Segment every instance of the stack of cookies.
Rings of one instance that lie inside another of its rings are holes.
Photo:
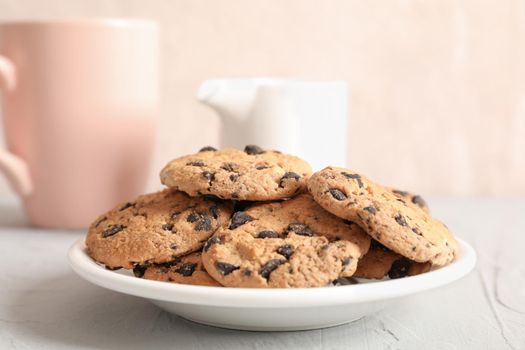
[[[397,278],[424,273],[434,266],[442,266],[453,261],[458,249],[457,242],[445,225],[431,217],[427,206],[421,197],[373,183],[364,176],[347,169],[330,167],[313,174],[307,162],[297,157],[250,145],[242,151],[234,149],[217,150],[207,146],[197,153],[173,160],[160,172],[161,182],[169,188],[160,192],[143,195],[102,215],[90,226],[86,241],[88,255],[109,269],[133,269],[135,276],[147,279],[197,285],[235,287],[276,288],[316,287],[356,283],[354,277],[372,279]]]

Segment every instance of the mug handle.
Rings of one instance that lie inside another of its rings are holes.
[[[26,196],[32,193],[32,182],[29,174],[29,170],[26,162],[19,157],[3,149],[0,149],[0,171],[5,175],[14,191],[21,196]],[[0,55],[0,84],[0,91],[2,87],[8,92],[14,90],[16,86],[16,79],[15,66],[8,58]]]

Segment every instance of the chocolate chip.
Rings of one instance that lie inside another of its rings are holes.
[[[189,214],[187,218],[187,222],[193,223],[199,220],[200,218],[200,214],[193,212]]]
[[[173,224],[169,223],[167,223],[162,226],[163,230],[170,231],[173,229]]]
[[[349,220],[344,220],[344,223],[351,226],[351,225],[355,224],[353,221]]]
[[[417,195],[412,198],[412,202],[422,208],[425,208],[427,205],[425,201],[421,196]]]
[[[248,222],[253,220],[253,219],[250,215],[243,211],[239,211],[235,213],[234,213],[231,219],[230,225],[229,228],[231,230],[235,229],[240,226]]]
[[[254,145],[247,145],[243,151],[250,155],[255,155],[259,154],[264,153],[264,150],[258,146]]]
[[[361,188],[363,187],[363,183],[359,174],[352,174],[344,172],[342,172],[342,175],[349,179],[356,180],[358,184],[359,188]]]
[[[255,165],[255,169],[258,170],[262,170],[267,169],[271,167],[267,162],[260,162],[256,164]]]
[[[240,269],[240,267],[228,263],[222,262],[217,262],[215,265],[217,269],[223,275],[227,275],[236,270]]]
[[[211,146],[206,146],[202,148],[197,152],[215,151],[217,151],[217,149]]]
[[[239,166],[238,164],[229,162],[230,163],[223,163],[220,168],[229,172],[236,172]]]
[[[119,211],[123,211],[129,208],[134,207],[135,207],[136,203],[132,203],[128,202],[129,203],[126,203],[123,207],[119,209]]]
[[[148,266],[146,265],[135,265],[133,268],[133,273],[135,277],[141,278],[143,277],[146,270]]]
[[[282,264],[286,261],[284,260],[277,259],[273,259],[268,261],[268,262],[264,264],[259,272],[260,274],[263,278],[268,279],[271,273],[276,269]]]
[[[293,179],[297,181],[302,177],[298,174],[294,172],[286,172],[280,180],[279,185],[280,188],[284,187],[285,180],[289,179]]]
[[[188,166],[192,166],[201,167],[205,166],[205,163],[201,160],[193,160],[195,161],[191,161],[185,164]]]
[[[352,259],[351,257],[347,257],[342,260],[342,265],[345,266],[349,265],[351,263]]]
[[[202,175],[211,185],[211,183],[214,179],[215,178],[215,174],[208,171],[204,171],[203,173],[202,171]]]
[[[358,282],[355,278],[349,277],[347,278],[343,277],[342,277],[337,279],[332,282],[334,286],[342,286],[349,285],[358,284]]]
[[[414,227],[413,229],[412,227],[412,231],[417,234],[420,235],[422,235],[422,233],[420,229],[416,227]]]
[[[388,273],[388,275],[391,279],[395,279],[404,277],[408,275],[408,273],[410,266],[410,261],[407,259],[402,258],[397,260],[392,264],[391,268]]]
[[[277,253],[282,255],[288,259],[290,258],[294,251],[293,245],[287,244],[279,247],[278,246]]]
[[[347,197],[343,192],[337,189],[330,189],[329,191],[330,193],[336,200],[341,201],[345,200]]]
[[[201,214],[193,212],[187,217],[187,221],[191,223],[197,222],[195,229],[198,231],[206,231],[211,229],[212,224],[212,220],[210,216],[206,214]]]
[[[288,225],[287,230],[289,232],[293,232],[298,235],[310,237],[314,235],[313,231],[308,225],[300,223],[293,223]]]
[[[398,224],[402,226],[408,226],[408,225],[405,218],[400,214],[399,214],[395,216],[395,219]]]
[[[118,225],[114,225],[102,232],[102,237],[105,238],[112,236],[118,233],[124,229],[125,227],[124,225],[116,224]]]
[[[195,227],[196,230],[199,231],[206,231],[210,230],[212,225],[212,221],[211,217],[205,214],[203,214],[200,219],[198,223]]]
[[[178,246],[175,244],[171,244],[170,247],[170,249],[175,250],[177,250]]]
[[[239,177],[239,175],[237,174],[231,174],[229,177],[229,178],[232,182],[236,182]]]
[[[197,266],[197,264],[195,263],[187,263],[183,264],[178,268],[174,271],[186,277],[192,276]]]
[[[216,244],[220,244],[221,242],[221,241],[220,237],[216,236],[214,236],[212,237],[206,241],[205,245],[204,243],[203,251],[206,252],[209,250],[212,245]]]
[[[395,189],[391,191],[393,192],[393,193],[403,197],[407,197],[409,194],[408,192],[400,190]]]
[[[369,206],[362,209],[365,211],[366,211],[371,214],[374,215],[376,214],[377,210],[376,208],[372,206]]]
[[[263,230],[265,231],[261,231],[257,234],[257,238],[262,238],[260,239],[269,238],[279,238],[279,234],[277,232],[270,230]]]
[[[217,205],[213,205],[210,209],[210,211],[214,219],[218,219],[219,215],[219,209]]]
[[[252,271],[248,268],[246,268],[243,273],[243,275],[248,277],[252,275]]]

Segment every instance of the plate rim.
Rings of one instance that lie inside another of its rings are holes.
[[[473,247],[462,239],[457,238],[460,248],[460,254],[452,264],[419,275],[393,280],[387,280],[353,285],[333,287],[276,289],[264,288],[236,288],[199,286],[162,282],[142,279],[117,273],[106,269],[87,256],[84,238],[80,238],[69,248],[67,257],[70,267],[82,278],[100,287],[130,295],[160,301],[183,304],[224,307],[275,308],[329,306],[364,303],[401,297],[432,289],[449,284],[460,279],[470,273],[476,265],[477,255]]]

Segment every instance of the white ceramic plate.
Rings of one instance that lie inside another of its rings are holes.
[[[245,330],[268,331],[306,330],[333,326],[353,321],[380,310],[396,299],[445,285],[462,278],[474,268],[476,261],[476,254],[472,247],[464,241],[459,240],[461,252],[455,262],[449,265],[420,275],[393,280],[365,282],[353,285],[333,287],[289,289],[257,289],[196,286],[139,279],[123,272],[108,270],[94,262],[86,253],[83,238],[70,247],[68,255],[70,264],[74,271],[87,280],[102,287],[127,294],[145,298],[167,311],[196,322],[220,327]]]

